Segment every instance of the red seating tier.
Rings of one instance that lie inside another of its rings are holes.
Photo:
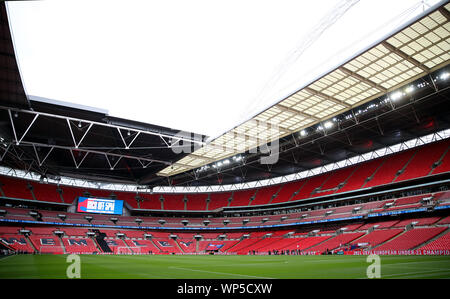
[[[392,183],[396,176],[398,171],[402,169],[411,158],[415,151],[415,149],[411,149],[413,150],[408,150],[393,154],[383,158],[383,163],[378,169],[375,173],[373,177],[364,187],[371,187],[385,184]]]
[[[450,248],[450,232],[447,232],[447,233],[433,241],[421,247],[420,248],[420,249],[425,250],[449,250]]]
[[[371,248],[372,248],[390,239],[403,232],[405,230],[401,229],[385,229],[383,230],[375,230],[368,234],[362,237],[356,241],[352,242],[352,244],[363,243],[368,243]]]
[[[282,185],[281,188],[278,193],[276,198],[275,198],[271,201],[272,205],[274,203],[286,202],[290,200],[294,192],[296,192],[300,187],[300,185],[296,182],[291,182]]]
[[[275,186],[272,186],[258,189],[254,200],[252,201],[250,205],[263,205],[268,204],[272,201],[272,197],[280,188],[279,184]]]
[[[0,176],[0,181],[3,185],[1,187],[6,197],[25,199],[33,199],[32,194],[28,188],[27,187],[27,181],[5,176]]]
[[[90,254],[94,252],[98,252],[100,251],[95,245],[93,240],[89,238],[71,238],[63,237],[62,239],[67,253],[76,253],[74,254],[82,253],[86,253]]]
[[[344,186],[336,192],[343,192],[360,189],[365,183],[367,178],[371,176],[375,172],[382,162],[382,159],[376,159],[364,163],[360,165],[358,165],[356,170],[350,177]]]
[[[331,238],[324,242],[309,249],[309,251],[313,251],[322,253],[323,252],[327,250],[333,250],[339,247],[350,243],[354,240],[364,235],[364,233],[362,232],[358,232],[354,233],[347,233],[341,234]]]
[[[445,140],[438,142],[420,147],[415,155],[409,163],[402,174],[398,177],[396,181],[401,181],[411,179],[428,175],[431,172],[433,164],[438,161],[447,149],[449,145],[449,140]]]
[[[236,206],[261,205],[322,196],[327,194],[345,192],[365,187],[372,187],[393,182],[393,180],[400,181],[428,175],[434,162],[442,158],[441,164],[433,170],[432,175],[450,171],[450,155],[447,150],[450,143],[450,139],[447,139],[366,162],[285,184],[246,190],[234,191],[233,200],[229,203],[231,192],[195,194],[187,194],[186,210],[213,210],[228,206]],[[61,202],[61,197],[65,203],[71,203],[79,196],[83,196],[83,192],[88,191],[92,196],[101,197],[109,197],[113,194],[119,199],[125,200],[132,208],[149,209],[163,210],[160,200],[161,194],[140,193],[143,201],[138,203],[135,198],[137,193],[131,192],[102,190],[93,188],[82,188],[63,185],[58,186],[62,191],[61,195],[56,191],[57,186],[53,184],[42,184],[35,181],[31,181],[5,176],[0,176],[1,188],[5,196],[9,197],[33,200],[32,194],[41,201]],[[164,210],[185,210],[184,194],[163,194],[164,200]],[[340,190],[334,190],[338,185],[345,182],[345,184]],[[33,194],[27,187],[29,183],[34,187]],[[403,173],[397,177],[397,172],[403,168],[405,168]],[[211,201],[207,204],[205,199],[210,195]],[[256,194],[255,200],[250,203],[250,198]],[[373,175],[373,179],[366,183],[366,179]],[[278,192],[277,196],[272,201],[272,196]],[[317,189],[324,192],[312,192]],[[298,194],[293,196],[297,190]]]
[[[228,200],[231,196],[231,192],[225,192],[221,193],[211,193],[209,205],[208,203],[208,210],[215,210],[222,207],[227,207],[229,203]]]
[[[0,231],[0,242],[1,242],[10,248],[11,248],[17,251],[32,253],[34,252],[34,249],[30,246],[25,237],[26,236],[15,234],[9,234],[1,233]]]
[[[189,210],[205,211],[206,209],[207,203],[207,199],[208,195],[206,194],[188,194],[187,196],[188,200],[186,204],[186,209]]]
[[[321,175],[317,175],[308,179],[306,179],[306,181],[299,191],[297,195],[296,194],[292,200],[296,200],[308,198],[310,197],[312,192],[316,189],[320,187],[331,174],[332,173],[325,173]]]
[[[384,250],[406,250],[413,249],[417,246],[425,242],[439,234],[447,229],[446,227],[435,227],[431,228],[419,228],[413,229],[404,233],[396,238],[376,248],[376,249],[381,251]]]
[[[335,189],[340,185],[338,184],[344,183],[350,176],[355,170],[358,166],[352,166],[344,168],[343,168],[332,172],[331,176],[329,177],[321,187],[321,190],[326,191],[326,190]],[[325,195],[325,192],[319,192],[314,195],[315,196],[320,196]],[[333,193],[338,190],[332,190],[328,192],[326,193]]]
[[[164,210],[185,210],[184,205],[184,195],[182,194],[165,194],[163,195],[164,199],[163,206],[164,206]]]
[[[255,194],[255,190],[251,189],[252,190],[245,190],[235,191],[233,194],[233,199],[230,204],[230,206],[248,206],[250,202],[250,198]]]

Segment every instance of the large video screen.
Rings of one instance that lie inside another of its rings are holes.
[[[123,200],[118,200],[98,198],[86,197],[79,197],[78,199],[77,212],[86,213],[110,214],[118,215],[122,215],[123,205]]]

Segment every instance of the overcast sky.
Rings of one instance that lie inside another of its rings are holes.
[[[230,0],[222,1],[206,0],[124,1],[47,1],[7,2],[7,9],[22,78],[27,95],[42,97],[105,109],[112,115],[215,137],[248,119],[293,92],[392,31],[429,7],[416,0],[360,0],[321,35],[312,35],[319,24],[327,24],[327,16],[332,15],[335,7],[347,1],[331,0],[301,1],[295,0]],[[437,0],[424,1],[430,5],[437,4]],[[304,48],[306,40],[315,42]]]

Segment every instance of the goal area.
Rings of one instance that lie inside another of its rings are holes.
[[[117,247],[115,251],[114,252],[115,254],[130,255],[138,255],[142,254],[142,247]]]
[[[41,254],[64,254],[65,252],[63,247],[62,246],[58,246],[52,245],[54,246],[42,246],[38,249],[38,253]]]

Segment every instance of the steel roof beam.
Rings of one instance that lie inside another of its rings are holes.
[[[409,62],[415,66],[421,69],[428,74],[430,71],[430,69],[415,59],[399,49],[393,46],[386,41],[383,41],[381,44],[389,51],[396,54],[405,60]]]
[[[351,71],[343,66],[342,66],[338,69],[347,75],[352,77],[368,85],[381,91],[386,93],[388,91],[387,89],[372,81],[356,73]]]
[[[105,123],[83,119],[65,116],[47,113],[35,111],[21,109],[15,108],[10,107],[0,106],[0,109],[9,111],[11,122],[12,120],[11,111],[30,114],[35,115],[35,120],[39,116],[43,116],[51,118],[67,120],[65,121],[70,122],[68,121],[87,123],[93,125],[97,125],[103,127],[107,127],[116,129],[129,130],[140,133],[154,136],[178,139],[189,142],[200,144],[205,144],[205,142],[194,139],[186,138],[180,134],[181,135],[169,135],[167,134],[130,128],[122,126]],[[24,134],[20,140],[26,135]],[[32,126],[30,125],[28,129]]]
[[[341,105],[347,108],[351,108],[351,105],[348,104],[343,101],[341,101],[323,93],[314,89],[309,87],[306,87],[303,89],[307,92],[324,99],[327,100],[329,100],[335,103],[336,104]]]

